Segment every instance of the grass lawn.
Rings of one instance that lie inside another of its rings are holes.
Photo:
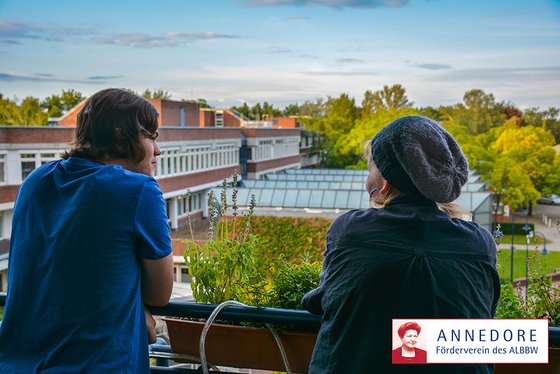
[[[538,273],[547,273],[549,274],[560,270],[560,252],[549,252],[549,254],[545,255],[540,254],[540,250],[529,249],[529,270],[530,274],[535,272],[531,269],[543,269]],[[510,279],[511,267],[511,250],[507,249],[500,249],[498,256],[498,269],[500,277],[504,279]],[[525,249],[516,249],[514,253],[514,279],[525,277],[525,273],[526,253]]]
[[[535,234],[531,239],[529,245],[537,245],[542,246],[543,242],[543,239],[541,235]],[[526,244],[526,236],[524,235],[514,235],[514,244]],[[505,236],[501,238],[501,244],[511,244],[511,235],[503,235]],[[550,243],[551,241],[547,239],[545,243]]]

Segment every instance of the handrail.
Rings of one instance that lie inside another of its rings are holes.
[[[231,306],[220,313],[220,320],[225,320],[233,322],[243,322],[266,323],[278,324],[294,326],[299,330],[312,331],[318,331],[321,323],[321,317],[302,310],[272,308],[266,307],[238,306]],[[207,319],[218,305],[210,304],[203,304],[191,302],[184,302],[172,301],[164,307],[149,307],[150,311],[156,315]]]
[[[242,307],[232,306],[221,313],[220,319],[235,322],[251,322],[280,324],[297,326],[303,330],[314,331],[318,331],[321,322],[320,316],[314,315],[306,311],[298,310],[270,308]],[[191,302],[184,302],[172,301],[164,307],[149,307],[150,311],[155,315],[197,318],[208,318],[217,305],[210,304],[202,304]],[[560,347],[560,327],[549,327],[549,346]],[[0,293],[0,305],[4,305],[6,300],[6,293]]]

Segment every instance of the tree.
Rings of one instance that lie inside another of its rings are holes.
[[[314,101],[307,100],[299,106],[299,116],[316,117],[320,117],[326,115],[327,106],[323,99],[324,98],[318,98]]]
[[[250,112],[250,106],[246,103],[245,101],[243,105],[239,107],[234,107],[236,106],[229,108],[233,111],[235,111],[241,114],[243,117],[248,118],[249,118]]]
[[[60,117],[65,113],[85,99],[85,97],[79,92],[72,89],[67,90],[62,90],[61,95],[56,95],[54,94],[47,97],[40,104],[42,108],[47,110],[48,117]]]
[[[188,100],[184,99],[180,100],[183,102],[190,103],[198,104],[199,108],[212,108],[212,106],[208,104],[208,102],[203,98],[199,98],[196,100]]]
[[[548,129],[554,135],[556,144],[560,144],[560,122],[559,118],[560,110],[554,107],[549,107],[548,110],[540,111],[539,108],[533,107],[534,108],[529,108],[524,111],[522,119],[524,125],[532,126],[537,127],[542,127]]]
[[[509,123],[497,138],[493,146],[499,155],[495,164],[490,178],[493,189],[498,192],[505,188],[504,202],[509,199],[511,204],[527,204],[530,216],[532,206],[540,196],[540,192],[547,184],[547,177],[553,168],[556,153],[553,147],[554,143],[554,138],[548,130],[542,128],[529,126],[519,127]],[[501,173],[508,176],[506,184],[503,177],[500,181],[500,185],[494,185],[492,181],[496,182],[496,178],[500,177],[499,170],[503,166],[497,163],[508,164],[508,170]],[[507,192],[508,189],[513,189],[517,192]],[[521,180],[524,186],[518,186]],[[523,197],[518,197],[521,190]],[[515,173],[514,178],[511,173]]]
[[[16,103],[8,99],[3,98],[3,95],[0,94],[0,125],[11,125],[9,126],[22,125],[19,122],[19,108]]]
[[[521,123],[521,119],[523,115],[522,111],[519,108],[509,101],[507,102],[503,101],[501,102],[496,104],[497,106],[505,117],[506,120],[510,120],[508,119],[515,117],[518,121],[518,125],[522,124]]]
[[[260,103],[256,103],[251,109],[249,113],[249,118],[259,121],[262,119],[263,111],[261,106]]]
[[[73,89],[70,89],[66,90],[62,90],[61,98],[62,104],[62,110],[67,111],[71,109],[77,105],[81,102],[87,98],[80,92]]]
[[[493,94],[487,94],[482,90],[476,88],[465,93],[463,98],[464,104],[458,104],[455,111],[456,119],[458,123],[466,126],[471,134],[479,134],[489,130],[490,128],[502,125],[504,121],[505,117],[502,113],[499,106],[496,105]]]
[[[47,110],[48,117],[59,117],[63,115],[63,104],[60,96],[54,94],[47,97],[40,103],[41,107]]]
[[[386,85],[380,90],[373,92],[368,90],[364,94],[364,98],[362,102],[362,111],[363,115],[368,115],[375,111],[382,110],[397,110],[406,107],[410,107],[414,104],[408,101],[405,88],[398,84],[396,84],[390,87]]]
[[[19,119],[18,124],[25,126],[43,126],[47,125],[47,113],[44,112],[41,107],[38,99],[30,96],[24,99],[21,104],[19,108]]]
[[[300,108],[298,104],[290,104],[286,106],[283,111],[284,116],[296,116],[300,114]]]
[[[382,110],[374,113],[368,117],[364,117],[355,121],[354,126],[346,133],[339,136],[336,143],[336,148],[341,159],[347,160],[345,167],[360,169],[366,169],[366,160],[363,156],[364,145],[375,136],[379,130],[389,123],[402,116],[409,115],[418,115],[418,110],[407,107],[401,107],[400,109],[388,111]]]
[[[143,92],[142,97],[149,99],[155,99],[170,100],[172,95],[169,92],[162,89],[155,89],[153,92],[149,89],[147,89]]]

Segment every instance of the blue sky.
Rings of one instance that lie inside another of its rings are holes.
[[[511,101],[522,108],[560,106],[560,0],[209,0],[113,1],[99,0],[0,0],[0,91],[5,97],[22,99],[27,96],[44,97],[71,88],[88,95],[107,87],[125,87],[140,92],[147,88],[168,90],[174,99],[206,98],[212,105],[220,107],[267,101],[280,108],[291,103],[347,93],[360,103],[366,90],[377,90],[397,82],[406,88],[409,99],[419,106],[461,103],[464,92],[476,87],[494,95],[497,101]]]

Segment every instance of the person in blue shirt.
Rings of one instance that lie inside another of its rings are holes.
[[[95,94],[86,101],[78,116],[75,142],[61,160],[50,162],[33,171],[21,185],[15,202],[9,256],[8,289],[3,321],[0,327],[0,373],[149,373],[148,341],[155,341],[154,322],[144,305],[161,306],[168,304],[173,284],[171,242],[163,195],[152,174],[161,151],[156,141],[158,133],[158,112],[148,101],[125,90],[108,88]]]
[[[392,319],[453,318],[493,318],[501,290],[497,270],[497,248],[490,233],[478,224],[464,219],[464,212],[454,203],[468,179],[468,163],[458,144],[448,132],[431,119],[419,116],[406,116],[397,119],[381,129],[369,143],[366,152],[369,173],[365,185],[371,199],[371,208],[350,211],[338,217],[327,232],[323,266],[318,287],[305,295],[301,303],[308,311],[323,316],[309,370],[309,374],[376,373],[442,373],[492,373],[493,365],[475,365],[401,365],[392,363]]]

